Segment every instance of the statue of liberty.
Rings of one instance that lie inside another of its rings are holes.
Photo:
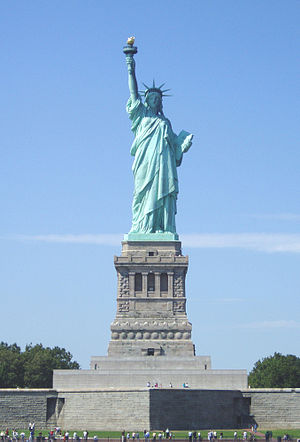
[[[135,72],[135,61],[133,55],[137,52],[137,48],[133,46],[134,38],[130,37],[124,49],[128,70],[128,80],[130,95],[127,105],[127,111],[132,122],[132,130],[135,137],[130,152],[135,158],[132,166],[134,177],[134,193],[132,207],[132,227],[127,238],[139,236],[133,234],[165,234],[158,237],[177,239],[175,220],[178,185],[177,167],[181,165],[183,153],[187,152],[192,143],[193,135],[183,131],[177,136],[173,131],[170,121],[164,116],[162,99],[166,90],[162,90],[163,85],[157,87],[154,81],[151,87],[144,84],[146,90],[142,92],[144,96],[144,103],[139,93]]]

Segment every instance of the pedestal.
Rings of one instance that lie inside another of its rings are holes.
[[[117,273],[118,282],[116,318],[111,325],[111,338],[108,350],[108,357],[138,357],[142,356],[183,357],[193,357],[195,353],[191,337],[192,326],[187,317],[186,309],[185,279],[188,268],[188,257],[182,255],[180,241],[123,241],[121,256],[115,256],[114,263]]]

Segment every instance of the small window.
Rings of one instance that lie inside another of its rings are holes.
[[[149,254],[149,256],[154,256],[154,252],[152,251],[150,251]]]
[[[205,364],[204,369],[207,370],[207,364]]]
[[[153,273],[149,273],[148,276],[148,291],[154,291],[155,289],[155,278]]]
[[[135,276],[135,291],[142,291],[142,277],[141,273],[136,273]]]
[[[166,273],[162,273],[160,277],[160,290],[163,291],[168,291],[168,275]]]
[[[154,348],[148,348],[147,351],[147,355],[150,356],[154,356]]]

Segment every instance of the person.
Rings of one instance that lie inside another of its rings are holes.
[[[128,442],[130,439],[130,433],[128,432],[126,438]]]
[[[159,432],[158,437],[159,441],[163,440],[162,439],[162,434],[163,433]]]
[[[191,147],[193,135],[183,131],[177,136],[173,131],[170,121],[164,116],[162,100],[165,91],[160,88],[164,85],[156,87],[154,81],[152,87],[146,86],[144,104],[139,94],[135,72],[135,62],[132,54],[127,54],[126,59],[128,70],[128,81],[130,93],[130,97],[127,103],[127,111],[132,122],[132,128],[135,138],[131,148],[131,155],[135,157],[132,168],[134,176],[134,193],[132,207],[132,226],[129,233],[171,233],[176,234],[175,218],[178,187],[177,167],[181,164],[183,154]]]
[[[198,432],[198,441],[201,442],[202,440],[201,432]]]
[[[192,435],[193,435],[192,431],[189,431],[188,434],[189,442],[192,442]]]
[[[237,440],[237,431],[234,431],[234,440]]]
[[[247,431],[244,431],[243,434],[243,440],[247,440]]]
[[[66,431],[64,437],[66,442],[67,441],[69,440],[69,433],[70,432]]]
[[[89,434],[87,430],[86,429],[83,433],[83,438],[86,442],[88,438],[88,434]]]
[[[169,439],[169,436],[170,432],[168,427],[165,431],[166,439]]]

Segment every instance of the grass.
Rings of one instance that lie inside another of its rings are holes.
[[[283,437],[284,434],[289,434],[290,437],[294,439],[300,439],[300,429],[286,429],[258,428],[258,433],[263,433],[263,434],[267,431],[272,431],[273,435],[273,439],[279,436]],[[95,435],[99,438],[106,438],[117,439],[121,437],[121,431],[89,431],[89,438],[91,438]],[[238,430],[232,429],[228,430],[218,429],[217,432],[219,438],[220,432],[223,432],[223,439],[233,439],[233,434],[236,430],[238,434],[238,438],[242,439],[243,431],[245,430],[237,429]],[[175,437],[175,439],[188,439],[188,430],[184,431],[173,431],[170,429],[172,433]],[[70,434],[69,441],[72,442],[72,438],[74,431],[76,431],[77,434],[81,439],[83,435],[82,431],[68,430]],[[192,429],[192,431],[196,430],[197,432],[200,431],[203,439],[207,439],[207,434],[211,429],[202,430]],[[41,432],[43,436],[48,436],[48,430],[41,430],[35,429],[35,438]],[[29,436],[29,430],[17,430],[19,434],[23,431],[27,440]],[[143,430],[139,432],[141,441],[143,441]],[[258,439],[264,439],[264,437],[257,434],[256,437]],[[150,436],[150,441],[152,442],[152,435],[153,431],[151,431]],[[157,430],[156,433],[158,434],[161,430]],[[62,433],[67,430],[63,429]],[[127,434],[126,428],[124,433]],[[130,431],[130,436],[132,433]],[[129,440],[132,442],[132,439]],[[166,441],[164,438],[164,442]],[[11,437],[11,430],[10,435]]]

